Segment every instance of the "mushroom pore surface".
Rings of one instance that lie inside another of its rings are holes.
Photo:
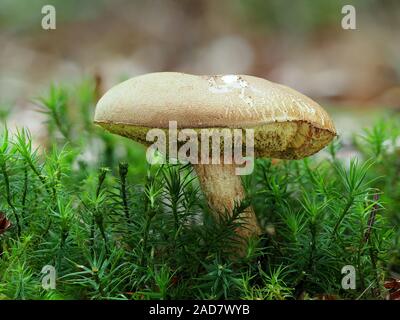
[[[268,157],[282,159],[300,159],[316,153],[328,144],[336,135],[329,130],[318,128],[304,121],[290,121],[286,122],[276,122],[242,129],[254,129],[254,151],[256,157]],[[148,146],[153,143],[146,140],[146,134],[151,128],[120,123],[97,122],[98,125],[111,132],[128,138]],[[200,133],[201,128],[191,128],[198,134],[199,140],[199,150],[201,146]],[[209,130],[219,130],[224,128],[203,128]],[[168,129],[161,128],[165,131],[166,136],[168,137]],[[220,150],[223,150],[223,138],[221,142]],[[182,145],[186,142],[178,142],[178,146]],[[242,144],[245,146],[245,139]]]

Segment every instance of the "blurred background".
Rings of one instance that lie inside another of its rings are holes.
[[[32,99],[46,92],[52,83],[75,84],[87,78],[95,78],[100,94],[115,84],[127,78],[145,73],[159,71],[178,71],[197,74],[250,74],[288,85],[313,98],[332,113],[340,134],[345,138],[352,132],[369,125],[383,112],[400,110],[400,0],[325,1],[299,0],[219,0],[152,0],[148,1],[116,0],[67,0],[0,0],[0,103],[2,112],[10,111],[9,126],[27,126],[34,136],[40,136],[44,116],[37,112]],[[342,7],[347,4],[355,5],[357,30],[344,30],[341,25]],[[42,5],[51,4],[56,8],[56,30],[42,30]]]

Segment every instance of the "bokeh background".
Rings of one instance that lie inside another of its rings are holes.
[[[35,137],[41,137],[43,118],[31,100],[47,91],[51,83],[75,84],[87,78],[96,79],[100,93],[124,79],[145,73],[159,71],[178,71],[199,74],[237,73],[254,75],[291,86],[316,100],[332,113],[339,131],[344,140],[353,132],[370,124],[383,113],[394,113],[400,106],[400,0],[325,1],[305,0],[294,1],[286,0],[152,0],[148,1],[116,0],[67,0],[0,0],[0,96],[1,116],[9,112],[8,127],[27,126]],[[341,28],[342,8],[346,4],[355,5],[357,15],[357,30],[345,30]],[[42,5],[54,4],[57,15],[57,30],[41,29]]]

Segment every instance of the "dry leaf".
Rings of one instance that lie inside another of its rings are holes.
[[[396,279],[392,278],[385,281],[384,286],[387,289],[389,289],[389,292],[387,298],[389,300],[400,300],[400,279]]]
[[[4,213],[0,212],[0,235],[7,231],[11,226],[11,221],[7,219]]]

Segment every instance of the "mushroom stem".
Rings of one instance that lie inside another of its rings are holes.
[[[232,213],[236,202],[237,203],[241,201],[245,198],[245,192],[240,177],[235,172],[236,164],[197,164],[193,165],[199,179],[202,190],[206,197],[209,205],[218,216],[218,217],[226,212]],[[235,231],[244,239],[248,239],[253,236],[261,235],[261,230],[254,212],[251,206],[242,213],[241,217],[244,225]]]

